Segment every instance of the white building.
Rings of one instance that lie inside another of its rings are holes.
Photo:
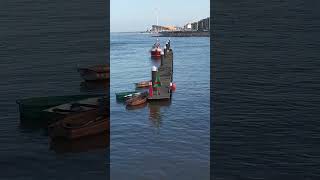
[[[184,30],[191,30],[192,28],[192,27],[191,23],[186,23],[188,24],[184,25]]]

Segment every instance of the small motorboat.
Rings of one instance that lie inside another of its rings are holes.
[[[78,71],[83,79],[86,81],[105,81],[109,79],[110,77],[110,68],[109,64],[105,64],[107,65],[98,65],[86,68],[78,68]]]
[[[49,128],[49,135],[51,139],[58,138],[65,138],[70,140],[93,135],[99,134],[109,130],[109,115],[108,117],[106,112],[102,114],[98,112],[100,111],[96,109],[91,111],[83,112],[76,114],[70,115],[59,121],[50,125]]]
[[[126,105],[129,106],[135,106],[140,105],[146,103],[148,94],[145,92],[137,96],[133,96],[133,97],[127,100],[126,101]]]
[[[138,83],[135,83],[137,89],[138,88],[145,88],[149,87],[149,82],[151,81],[142,81]]]
[[[150,51],[152,59],[153,58],[160,58],[161,56],[162,48],[161,50],[160,44],[158,38],[157,41],[152,47]]]

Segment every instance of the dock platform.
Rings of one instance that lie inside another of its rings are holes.
[[[164,57],[159,68],[158,67],[158,72],[160,77],[161,85],[160,89],[160,93],[158,95],[158,92],[154,91],[152,97],[148,96],[148,100],[167,100],[171,99],[171,97],[170,84],[173,80],[173,52],[171,48],[166,50],[165,49]]]

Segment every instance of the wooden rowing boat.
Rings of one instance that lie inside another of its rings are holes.
[[[94,110],[90,111],[84,112],[78,114],[70,115],[59,121],[49,126],[49,135],[51,139],[62,137],[70,140],[88,136],[94,135],[105,132],[105,131],[109,131],[109,118],[110,117],[105,114],[100,114],[98,110]]]
[[[47,113],[50,118],[50,120],[48,120],[48,124],[62,119],[69,115],[76,114],[89,111],[104,108],[105,110],[108,103],[105,102],[105,100],[110,100],[104,97],[91,97],[93,98],[82,99],[84,100],[75,101],[67,103],[52,107],[49,108],[44,110],[43,111]]]
[[[135,87],[140,88],[145,88],[149,87],[149,82],[151,81],[142,81],[134,84],[137,86]]]
[[[126,105],[129,106],[135,106],[140,105],[146,103],[147,99],[147,93],[143,93],[141,94],[142,95],[134,96],[126,101]]]

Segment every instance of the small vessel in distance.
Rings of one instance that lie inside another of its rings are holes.
[[[86,81],[105,81],[109,79],[110,77],[110,68],[109,64],[100,64],[102,65],[97,65],[85,68],[78,68],[78,71],[83,79]]]
[[[151,53],[151,57],[154,58],[160,58],[161,56],[162,48],[161,50],[160,44],[158,38],[157,41],[152,47],[150,51]]]

